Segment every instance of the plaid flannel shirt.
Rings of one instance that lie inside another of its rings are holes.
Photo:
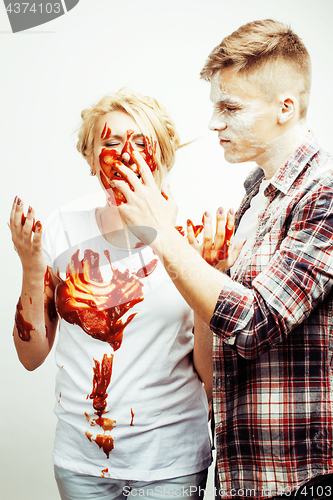
[[[223,498],[234,498],[235,495],[261,497],[288,493],[315,476],[333,473],[332,405],[333,295],[331,291],[333,282],[333,157],[319,148],[313,135],[310,131],[304,142],[272,178],[264,193],[269,202],[263,213],[259,214],[259,225],[254,244],[235,266],[235,273],[220,294],[210,326],[214,333],[214,378],[213,401],[216,428],[217,464]],[[246,195],[236,215],[236,227],[256,194],[264,174],[258,167],[245,182]]]

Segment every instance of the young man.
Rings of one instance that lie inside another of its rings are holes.
[[[163,260],[166,269],[181,293],[202,321],[195,329],[195,338],[207,357],[205,373],[205,360],[197,354],[199,371],[204,379],[209,373],[210,330],[202,325],[209,325],[214,337],[214,369],[213,404],[216,428],[217,466],[221,498],[274,498],[281,495],[303,498],[330,498],[333,493],[333,416],[332,373],[333,253],[333,158],[320,148],[305,122],[311,83],[311,65],[308,53],[300,38],[282,23],[267,20],[249,23],[227,37],[211,53],[200,76],[211,82],[211,99],[215,108],[209,128],[216,130],[227,161],[231,163],[255,161],[258,166],[245,182],[246,195],[236,215],[236,240],[246,238],[246,243],[229,277],[208,264],[173,228],[173,199],[166,188],[167,201],[157,190],[148,168],[139,157],[143,183],[125,167],[118,170],[133,184],[134,192],[122,181],[113,182],[126,195],[127,203],[118,208],[127,225],[153,227],[159,236],[152,244]],[[210,263],[217,263],[223,239],[223,215],[217,210],[217,233],[213,242],[210,213],[205,215],[203,254]],[[132,228],[143,241],[150,243],[142,228]],[[188,238],[196,246],[191,229]]]

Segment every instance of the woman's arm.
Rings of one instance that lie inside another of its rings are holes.
[[[20,199],[16,197],[13,204],[10,219],[10,226],[13,242],[22,264],[23,274],[21,294],[17,305],[13,335],[15,345],[19,359],[26,369],[33,370],[42,364],[53,346],[57,324],[57,318],[54,307],[54,291],[57,280],[54,276],[51,269],[47,267],[41,245],[42,227],[40,222],[34,223],[34,211],[30,206],[26,218],[23,211],[23,204]]]
[[[209,327],[202,321],[196,313],[194,313],[194,340],[193,361],[195,369],[204,385],[208,400],[209,403],[212,398],[213,365],[212,346],[213,348],[213,334]]]

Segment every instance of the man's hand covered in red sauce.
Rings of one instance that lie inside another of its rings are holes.
[[[139,169],[138,176],[133,170],[128,168],[123,163],[118,162],[114,167],[122,177],[127,181],[126,183],[114,177],[110,184],[114,192],[119,189],[126,200],[131,199],[130,205],[126,203],[119,206],[119,213],[122,218],[125,214],[127,226],[131,226],[131,230],[141,241],[146,242],[147,236],[144,231],[144,227],[154,228],[159,233],[159,229],[169,225],[174,227],[178,208],[174,199],[171,194],[168,183],[162,186],[162,191],[158,188],[152,175],[151,168],[144,159],[142,153],[134,150],[132,154],[134,160]],[[144,226],[141,225],[143,219],[144,221]],[[144,217],[140,216],[144,213]]]
[[[99,156],[99,160],[101,168],[101,181],[105,189],[109,192],[111,183],[114,178],[118,178],[125,182],[126,178],[119,173],[118,167],[124,165],[129,168],[140,178],[139,167],[138,163],[134,155],[134,149],[131,143],[131,137],[135,132],[132,130],[127,130],[127,139],[121,152],[120,153],[115,149],[107,147],[103,148]],[[144,148],[139,153],[146,162],[152,172],[156,169],[157,165],[155,157],[156,149],[156,142],[153,147],[149,139],[146,135],[144,138]],[[113,196],[108,197],[108,204],[115,204],[118,206],[126,202],[126,198],[119,189],[115,188],[113,190]],[[108,139],[111,135],[111,131],[106,122],[101,135],[102,140]]]
[[[196,240],[197,235],[195,229],[198,226],[193,226],[192,221],[188,220],[187,229],[188,240],[192,247],[196,249],[200,255],[204,258],[206,262],[220,271],[225,272],[234,265],[244,245],[246,240],[241,240],[230,250],[231,245],[234,232],[234,212],[232,208],[228,211],[226,217],[222,206],[217,210],[216,219],[216,231],[214,239],[213,238],[211,213],[207,212],[203,215],[203,243],[201,244]]]

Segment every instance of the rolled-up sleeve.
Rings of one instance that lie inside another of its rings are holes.
[[[253,280],[250,289],[237,282],[229,281],[220,294],[210,325],[211,329],[226,343],[233,346],[242,357],[252,360],[284,340],[293,329],[302,323],[330,292],[333,284],[333,219],[332,190],[322,187],[305,198],[294,211],[287,234],[281,241],[278,249],[274,253],[268,265]],[[260,256],[260,246],[258,250]]]

